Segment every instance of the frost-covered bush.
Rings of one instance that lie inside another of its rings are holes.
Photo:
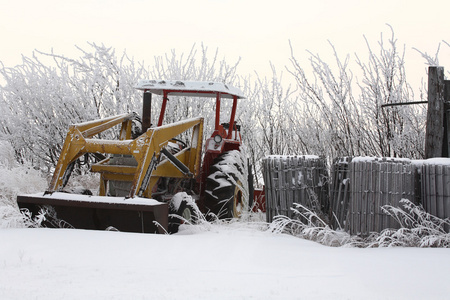
[[[324,245],[331,246],[343,246],[356,241],[360,239],[357,237],[351,237],[349,234],[342,230],[333,230],[324,220],[320,218],[316,212],[312,211],[304,206],[296,203],[294,203],[294,208],[291,208],[297,217],[291,218],[281,215],[274,217],[273,222],[269,225],[269,230],[275,233],[286,233],[306,239],[318,242]]]
[[[379,233],[375,232],[364,238],[357,236],[351,236],[341,229],[334,230],[314,212],[301,205],[296,204],[292,210],[303,218],[291,218],[284,216],[277,216],[269,226],[269,230],[275,233],[285,233],[318,242],[324,245],[331,246],[358,247],[394,247],[398,246],[405,247],[450,247],[450,233],[445,231],[444,225],[450,226],[450,220],[447,219],[443,220],[429,214],[420,206],[413,203],[406,198],[401,201],[403,207],[382,206],[382,209],[385,213],[393,217],[400,225],[400,229],[385,229]]]
[[[133,85],[141,76],[144,71],[143,67],[136,66],[125,54],[118,59],[113,49],[94,44],[90,44],[92,52],[83,51],[80,47],[81,57],[73,59],[51,53],[34,52],[32,57],[23,57],[23,64],[13,67],[0,67],[0,75],[5,83],[0,88],[0,107],[3,115],[0,121],[0,138],[9,141],[15,149],[15,156],[20,163],[26,160],[30,161],[36,166],[49,169],[55,165],[69,125],[89,120],[101,118],[131,110],[136,106],[137,92],[133,89]]]
[[[10,143],[9,142],[0,140],[0,165],[2,168],[6,168],[10,169],[16,166],[16,161],[14,155],[14,150]]]
[[[19,211],[16,200],[17,195],[23,193],[33,193],[45,190],[47,182],[41,172],[32,168],[30,164],[19,164],[15,162],[13,149],[10,144],[4,141],[0,141],[0,228],[13,227],[18,227],[23,226],[22,217]]]
[[[400,246],[409,247],[407,246],[418,247],[450,247],[450,233],[445,231],[445,226],[450,226],[450,219],[441,219],[428,213],[420,206],[413,203],[407,199],[401,199],[402,208],[387,206],[383,206],[382,209],[384,212],[392,217],[400,224],[401,228],[396,230],[386,229],[381,232],[380,235],[376,236],[375,241],[370,245],[381,247]]]

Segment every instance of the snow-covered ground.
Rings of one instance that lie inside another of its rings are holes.
[[[443,248],[332,248],[288,235],[271,233],[254,223],[235,222],[231,224],[186,226],[176,235],[160,235],[66,229],[0,229],[0,299],[448,299],[450,294],[449,274],[450,260],[450,250]]]

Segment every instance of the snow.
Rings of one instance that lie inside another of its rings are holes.
[[[374,161],[399,162],[410,163],[415,165],[419,167],[419,166],[426,165],[450,165],[450,158],[439,157],[437,158],[433,158],[422,160],[417,160],[405,158],[385,157],[370,157],[368,156],[364,157],[360,156],[362,157],[354,157],[351,162],[370,162]]]
[[[233,184],[228,180],[227,179],[220,177],[223,176],[223,172],[219,171],[218,171],[211,174],[208,177],[208,178],[213,179],[219,185],[214,189],[221,189],[225,187],[231,186]],[[210,192],[208,191],[207,191],[205,192]]]
[[[383,157],[364,157],[360,156],[362,157],[354,157],[351,162],[371,162],[375,161],[388,162],[399,162],[410,163],[418,167],[422,166],[423,165],[441,165],[443,166],[450,165],[450,158],[446,158],[442,157],[419,160],[405,158]]]
[[[442,158],[432,158],[424,160],[423,159],[423,164],[428,165],[441,165],[446,166],[450,165],[450,158],[444,158],[440,157]]]
[[[312,160],[319,159],[320,157],[316,155],[267,155],[266,158],[271,159],[287,159],[290,157],[301,157],[306,160]]]
[[[119,204],[142,205],[157,205],[161,204],[157,200],[145,198],[136,197],[132,198],[119,197],[101,196],[94,196],[75,194],[59,192],[54,192],[54,193],[43,196],[43,193],[30,194],[29,196],[41,197],[45,198],[56,199],[61,199],[71,201],[89,202],[106,203]]]
[[[448,281],[448,270],[450,259],[448,249],[390,248],[331,248],[288,235],[270,233],[251,223],[237,222],[229,224],[183,226],[177,235],[160,235],[66,229],[0,229],[0,251],[0,299],[240,299],[447,299],[450,292]]]
[[[173,196],[170,203],[172,207],[175,211],[178,211],[183,201],[187,201],[185,202],[190,203],[194,202],[193,198],[185,192],[179,192]]]
[[[359,157],[354,157],[351,162],[353,163],[358,162],[371,162],[375,161],[386,162],[402,162],[407,163],[411,162],[411,160],[406,158],[386,157],[377,157],[361,156]]]

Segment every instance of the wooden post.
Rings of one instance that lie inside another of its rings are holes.
[[[444,131],[444,67],[431,67],[430,65],[428,75],[428,105],[427,122],[425,146],[425,158],[442,157],[443,153]]]
[[[450,80],[444,80],[444,110],[445,108],[444,117],[444,132],[443,157],[450,157]]]

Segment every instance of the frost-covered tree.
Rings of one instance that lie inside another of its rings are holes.
[[[12,68],[1,66],[0,73],[5,83],[0,88],[0,105],[4,117],[0,121],[1,127],[0,138],[9,141],[14,147],[18,160],[22,161],[24,157],[31,158],[36,165],[49,167],[55,165],[69,125],[89,120],[96,119],[134,109],[137,105],[137,92],[132,88],[137,79],[146,74],[146,70],[141,66],[136,66],[133,61],[125,53],[118,59],[113,49],[93,44],[89,44],[93,53],[79,49],[82,54],[78,59],[71,59],[51,53],[34,52],[32,57],[23,57],[22,64]]]
[[[241,77],[240,79],[243,92],[248,97],[240,102],[239,114],[237,120],[242,125],[242,133],[244,141],[247,146],[250,160],[255,169],[255,178],[257,183],[261,179],[260,175],[261,167],[260,160],[267,155],[280,155],[291,154],[299,151],[296,143],[292,138],[292,129],[297,125],[291,121],[296,104],[290,87],[285,88],[282,84],[282,74],[278,74],[275,67],[272,64],[272,76],[263,78],[257,75],[256,78],[248,77]]]
[[[309,77],[301,65],[292,54],[291,59],[293,69],[289,69],[296,81],[299,93],[299,100],[301,104],[298,109],[298,113],[302,116],[300,125],[296,133],[311,150],[320,152],[330,157],[358,155],[362,152],[360,140],[360,128],[361,112],[353,92],[353,73],[348,69],[349,61],[349,55],[342,61],[331,43],[335,61],[334,69],[318,55],[310,52],[310,62],[313,72],[313,76]]]
[[[357,56],[355,62],[362,74],[359,79],[353,76],[353,72],[349,70],[350,56],[346,56],[344,60],[340,59],[334,46],[330,43],[335,59],[333,67],[316,54],[309,52],[313,75],[309,76],[292,53],[290,72],[295,78],[299,92],[299,99],[302,104],[298,108],[298,113],[301,117],[298,128],[295,133],[304,140],[309,149],[325,155],[329,158],[360,155],[423,158],[425,114],[423,106],[410,106],[382,107],[383,104],[414,101],[414,95],[411,88],[407,82],[405,73],[404,50],[399,52],[393,30],[391,36],[386,45],[382,35],[376,53],[367,41],[369,54],[367,63]]]
[[[414,101],[414,94],[411,87],[407,82],[406,77],[404,56],[405,50],[400,51],[397,47],[397,40],[391,27],[391,34],[386,46],[382,35],[378,45],[379,51],[378,55],[373,51],[371,45],[366,41],[369,52],[368,62],[364,63],[357,56],[357,62],[363,73],[362,79],[358,84],[360,88],[360,95],[359,104],[362,109],[366,122],[364,135],[366,145],[371,146],[365,151],[370,151],[371,155],[398,157],[423,158],[424,154],[425,124],[426,116],[425,105],[408,105],[381,107],[386,104],[409,102]]]

